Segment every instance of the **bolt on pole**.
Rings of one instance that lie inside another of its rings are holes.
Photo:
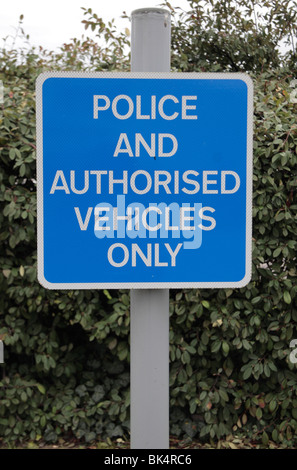
[[[132,289],[130,298],[131,304],[131,442],[131,449],[169,449],[169,289]],[[155,8],[145,8],[132,11],[131,46],[131,72],[170,72],[171,17],[167,10]]]

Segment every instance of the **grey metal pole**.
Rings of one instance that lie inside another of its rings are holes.
[[[136,72],[170,72],[170,54],[171,32],[171,17],[169,11],[157,8],[144,8],[135,10],[132,13],[131,46],[131,71]]]
[[[130,344],[131,374],[131,449],[169,449],[169,289],[132,289],[130,297],[131,311]],[[131,71],[136,72],[170,72],[170,14],[167,10],[155,8],[146,8],[133,11],[132,16],[131,47]]]

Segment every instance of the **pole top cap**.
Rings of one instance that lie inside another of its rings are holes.
[[[137,15],[143,15],[153,13],[162,15],[166,16],[170,16],[170,14],[169,10],[160,8],[151,8],[147,7],[149,8],[142,8],[134,10],[133,10],[131,14],[132,16]]]

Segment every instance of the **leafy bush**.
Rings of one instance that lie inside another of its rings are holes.
[[[286,15],[293,14],[286,2],[253,2],[270,7],[271,21],[267,24],[243,19],[229,1],[211,2],[189,1],[192,10],[181,20],[174,16],[172,66],[174,70],[205,71],[247,70],[253,79],[255,88],[254,113],[253,269],[252,281],[243,289],[170,290],[170,414],[172,435],[215,441],[231,434],[249,436],[267,444],[269,439],[287,446],[296,444],[297,416],[297,389],[296,366],[289,361],[291,339],[297,338],[296,227],[297,146],[296,102],[292,81],[296,73],[294,46],[282,57],[275,47],[278,42],[296,33],[296,17],[285,30]],[[108,291],[48,291],[41,287],[36,279],[35,79],[41,71],[51,69],[128,70],[127,37],[115,33],[112,23],[106,25],[89,10],[85,10],[85,26],[93,29],[109,45],[100,47],[90,38],[83,38],[63,46],[58,53],[32,49],[17,51],[3,47],[0,53],[0,78],[4,85],[4,100],[0,122],[0,206],[1,239],[0,302],[0,337],[5,343],[5,362],[0,379],[0,435],[7,441],[30,439],[52,442],[65,435],[91,441],[99,435],[104,437],[129,436],[129,292],[124,290]],[[212,9],[212,14],[206,14],[206,6]],[[249,7],[250,2],[239,2]]]

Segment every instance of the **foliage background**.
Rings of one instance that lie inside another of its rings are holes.
[[[173,436],[195,438],[203,442],[216,442],[231,436],[245,436],[266,446],[273,441],[284,446],[295,446],[297,425],[297,388],[296,365],[290,361],[290,341],[297,337],[296,266],[297,200],[297,152],[296,95],[293,80],[296,76],[296,52],[297,10],[295,1],[242,1],[191,0],[188,13],[175,12],[167,1],[166,5],[172,12],[172,71],[246,71],[254,81],[253,272],[251,284],[241,289],[170,290],[170,429]],[[89,9],[84,9],[84,26],[96,32],[97,41],[85,36],[63,45],[58,53],[28,47],[16,51],[4,42],[0,52],[0,78],[4,85],[4,98],[0,120],[0,337],[5,343],[5,364],[0,366],[0,437],[7,442],[30,440],[54,443],[64,436],[90,442],[100,437],[129,439],[129,292],[124,290],[112,291],[47,291],[36,281],[36,205],[35,80],[40,72],[46,70],[129,70],[129,35],[116,32],[113,22],[106,24]]]

